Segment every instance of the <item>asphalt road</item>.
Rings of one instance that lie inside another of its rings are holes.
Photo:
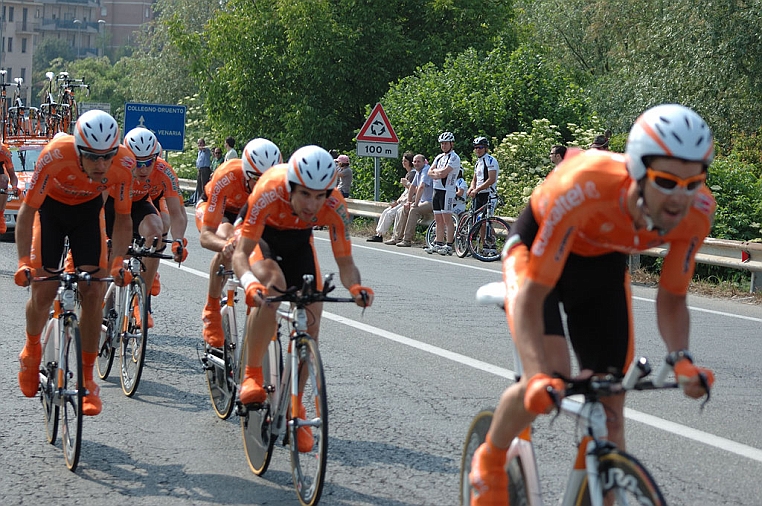
[[[365,280],[376,291],[376,304],[365,312],[349,303],[327,306],[320,337],[329,397],[330,435],[327,477],[322,505],[456,505],[461,447],[471,417],[481,408],[494,406],[513,368],[504,316],[498,310],[476,306],[474,294],[479,285],[499,279],[499,265],[452,257],[429,256],[422,251],[368,243],[357,237],[353,254]],[[0,504],[160,505],[251,504],[296,504],[287,449],[277,448],[265,477],[253,476],[245,460],[237,417],[222,422],[213,414],[199,361],[200,315],[205,296],[209,254],[198,246],[195,228],[189,231],[190,257],[181,269],[167,262],[160,268],[164,290],[154,301],[156,327],[150,335],[144,375],[135,398],[125,398],[114,375],[102,384],[103,413],[85,420],[81,460],[76,474],[65,469],[60,443],[46,444],[39,400],[22,397],[17,385],[17,356],[23,344],[23,307],[29,292],[12,284],[17,258],[13,240],[0,241],[0,323],[0,384],[7,391],[0,406]],[[718,379],[711,400],[702,412],[697,403],[676,392],[635,393],[628,398],[628,450],[650,469],[671,505],[762,505],[762,450],[760,374],[762,308],[739,301],[716,300],[691,296],[692,349],[699,364],[713,368]],[[536,424],[535,438],[546,504],[558,504],[578,438],[568,420],[545,417]],[[638,353],[659,361],[665,353],[654,324],[654,289],[637,286],[633,289]],[[336,271],[325,232],[317,232],[315,242],[324,272]]]

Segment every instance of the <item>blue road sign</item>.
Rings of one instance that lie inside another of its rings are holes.
[[[154,132],[163,149],[168,150],[182,151],[184,141],[186,106],[180,105],[147,104],[139,103],[126,103],[125,110],[124,131],[125,133],[134,128],[140,126],[144,127]]]

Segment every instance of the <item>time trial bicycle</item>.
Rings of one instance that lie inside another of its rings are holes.
[[[103,316],[96,367],[99,378],[105,379],[109,376],[117,350],[119,348],[120,380],[123,393],[129,397],[134,395],[138,387],[144,365],[148,335],[148,310],[146,285],[141,273],[146,270],[142,258],[150,258],[173,259],[172,255],[167,255],[156,251],[159,238],[155,239],[151,246],[146,246],[144,237],[135,238],[128,249],[125,261],[125,269],[131,273],[132,279],[128,286],[120,287],[112,282],[109,286],[104,297],[103,308]]]
[[[660,366],[654,378],[648,379],[651,369],[647,359],[642,357],[635,359],[623,379],[609,375],[578,379],[564,378],[565,388],[561,400],[556,402],[558,413],[572,418],[581,434],[577,451],[562,502],[562,506],[666,505],[665,500],[655,481],[645,467],[631,455],[607,440],[606,413],[600,398],[635,390],[640,391],[678,388],[678,383],[665,381],[674,366],[669,357]],[[509,485],[507,492],[510,506],[539,506],[543,504],[532,436],[532,429],[530,425],[513,441],[507,451],[506,470]],[[461,459],[460,484],[460,505],[468,505],[472,499],[469,478],[473,456],[476,450],[485,440],[493,415],[493,410],[483,410],[476,415],[469,427]],[[479,304],[504,306],[505,284],[498,282],[483,286],[476,292]],[[517,379],[521,374],[521,365],[514,346],[517,368]]]
[[[110,278],[95,278],[86,272],[62,272],[46,277],[32,277],[31,282],[42,282],[59,281],[60,285],[49,319],[44,328],[41,341],[42,353],[39,376],[42,408],[43,407],[47,441],[51,444],[55,444],[60,417],[62,427],[61,431],[63,452],[67,467],[74,472],[78,464],[81,449],[83,416],[82,409],[83,398],[88,393],[84,385],[81,339],[77,315],[79,293],[78,284],[113,280]]]

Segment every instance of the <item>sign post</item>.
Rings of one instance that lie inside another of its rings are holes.
[[[357,155],[374,157],[374,173],[375,177],[374,192],[374,200],[378,201],[380,192],[380,167],[379,158],[398,158],[398,138],[392,127],[384,110],[381,104],[377,103],[366,120],[357,137]]]
[[[127,103],[125,107],[124,133],[138,126],[147,128],[153,132],[164,150],[182,151],[184,142],[186,105],[174,105]]]

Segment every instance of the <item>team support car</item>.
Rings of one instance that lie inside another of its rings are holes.
[[[12,233],[15,229],[17,215],[24,195],[28,187],[34,171],[34,166],[43,146],[21,146],[17,147],[11,146],[11,151],[14,169],[18,179],[19,196],[9,196],[4,214],[4,218],[7,228],[7,233]]]

